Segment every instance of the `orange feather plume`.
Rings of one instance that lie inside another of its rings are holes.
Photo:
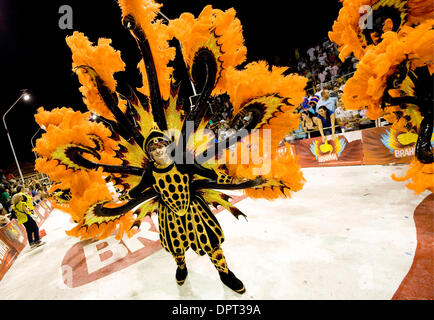
[[[428,164],[424,164],[420,162],[415,158],[409,165],[409,167],[406,173],[403,177],[398,177],[393,174],[392,177],[395,181],[403,181],[410,180],[406,187],[412,190],[417,194],[419,194],[427,190],[434,193],[434,163]]]
[[[79,81],[82,85],[79,90],[83,95],[83,100],[89,110],[109,119],[114,120],[113,116],[103,101],[92,78],[87,69],[83,68],[76,68],[82,66],[88,66],[92,67],[103,82],[113,93],[116,89],[117,82],[114,78],[114,73],[125,70],[125,65],[121,58],[120,52],[115,50],[111,47],[111,40],[102,38],[98,40],[97,44],[93,45],[83,33],[78,32],[74,32],[72,36],[66,37],[66,41],[72,52],[73,68],[78,76]],[[124,111],[125,107],[125,103],[120,103],[119,107]]]

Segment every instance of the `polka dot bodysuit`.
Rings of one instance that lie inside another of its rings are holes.
[[[159,229],[159,234],[161,243],[165,250],[173,255],[178,265],[184,265],[184,253],[190,248],[200,255],[207,254],[215,266],[219,271],[227,272],[226,262],[220,246],[224,239],[224,235],[220,225],[203,198],[199,193],[192,193],[190,187],[190,173],[182,173],[174,163],[164,167],[159,167],[154,165],[152,172],[153,182],[152,186],[156,192],[160,194],[160,200],[158,209]],[[217,175],[217,180],[221,183],[230,183],[232,178],[224,174],[212,172]]]

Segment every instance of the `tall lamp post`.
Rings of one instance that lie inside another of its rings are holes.
[[[41,129],[45,131],[46,131],[46,129],[44,125],[42,125],[42,126],[38,128],[38,129],[31,138],[30,140],[32,147],[32,151],[35,147],[35,146],[33,142],[33,140],[39,132]],[[48,178],[45,174],[41,173],[41,174],[44,179],[48,179]],[[36,159],[38,158],[36,153],[34,150],[33,152],[35,156],[35,160]]]
[[[35,147],[35,146],[33,142],[33,140],[39,132],[41,129],[41,127],[39,127],[37,131],[35,133],[31,138],[30,140],[32,148],[32,151]],[[37,155],[35,151],[33,151],[33,152],[35,156],[36,159],[37,157]]]
[[[22,92],[20,96],[4,114],[3,117],[3,122],[6,132],[13,154],[19,173],[23,184],[24,186],[25,181],[22,174],[21,170],[13,145],[5,120],[5,117],[10,110],[22,99],[26,101],[30,100],[30,94],[26,91],[28,90],[21,90],[21,92]]]

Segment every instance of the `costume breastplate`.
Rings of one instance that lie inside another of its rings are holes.
[[[161,194],[162,199],[172,212],[177,214],[181,216],[185,215],[189,207],[190,198],[189,183],[189,178],[188,174],[183,174],[179,172],[176,166],[172,166],[172,168],[166,172],[161,172],[153,171],[152,173],[155,179],[154,189]]]

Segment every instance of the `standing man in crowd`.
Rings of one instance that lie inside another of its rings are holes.
[[[17,187],[17,193],[22,195],[24,200],[26,203],[28,208],[33,211],[34,209],[33,203],[32,201],[32,197],[28,194],[28,190],[23,186],[22,187],[21,185]]]
[[[31,248],[33,248],[46,244],[40,240],[39,235],[39,229],[37,224],[31,215],[35,215],[32,204],[32,209],[30,209],[27,204],[27,199],[23,195],[23,193],[19,192],[12,197],[12,209],[15,214],[17,221],[18,219],[18,224],[23,224],[26,230],[29,244]]]
[[[339,98],[335,97],[331,97],[330,94],[329,90],[325,89],[323,89],[321,93],[321,98],[316,106],[316,112],[318,113],[319,108],[322,106],[324,106],[329,110],[333,112],[335,111],[336,107],[337,99]]]

